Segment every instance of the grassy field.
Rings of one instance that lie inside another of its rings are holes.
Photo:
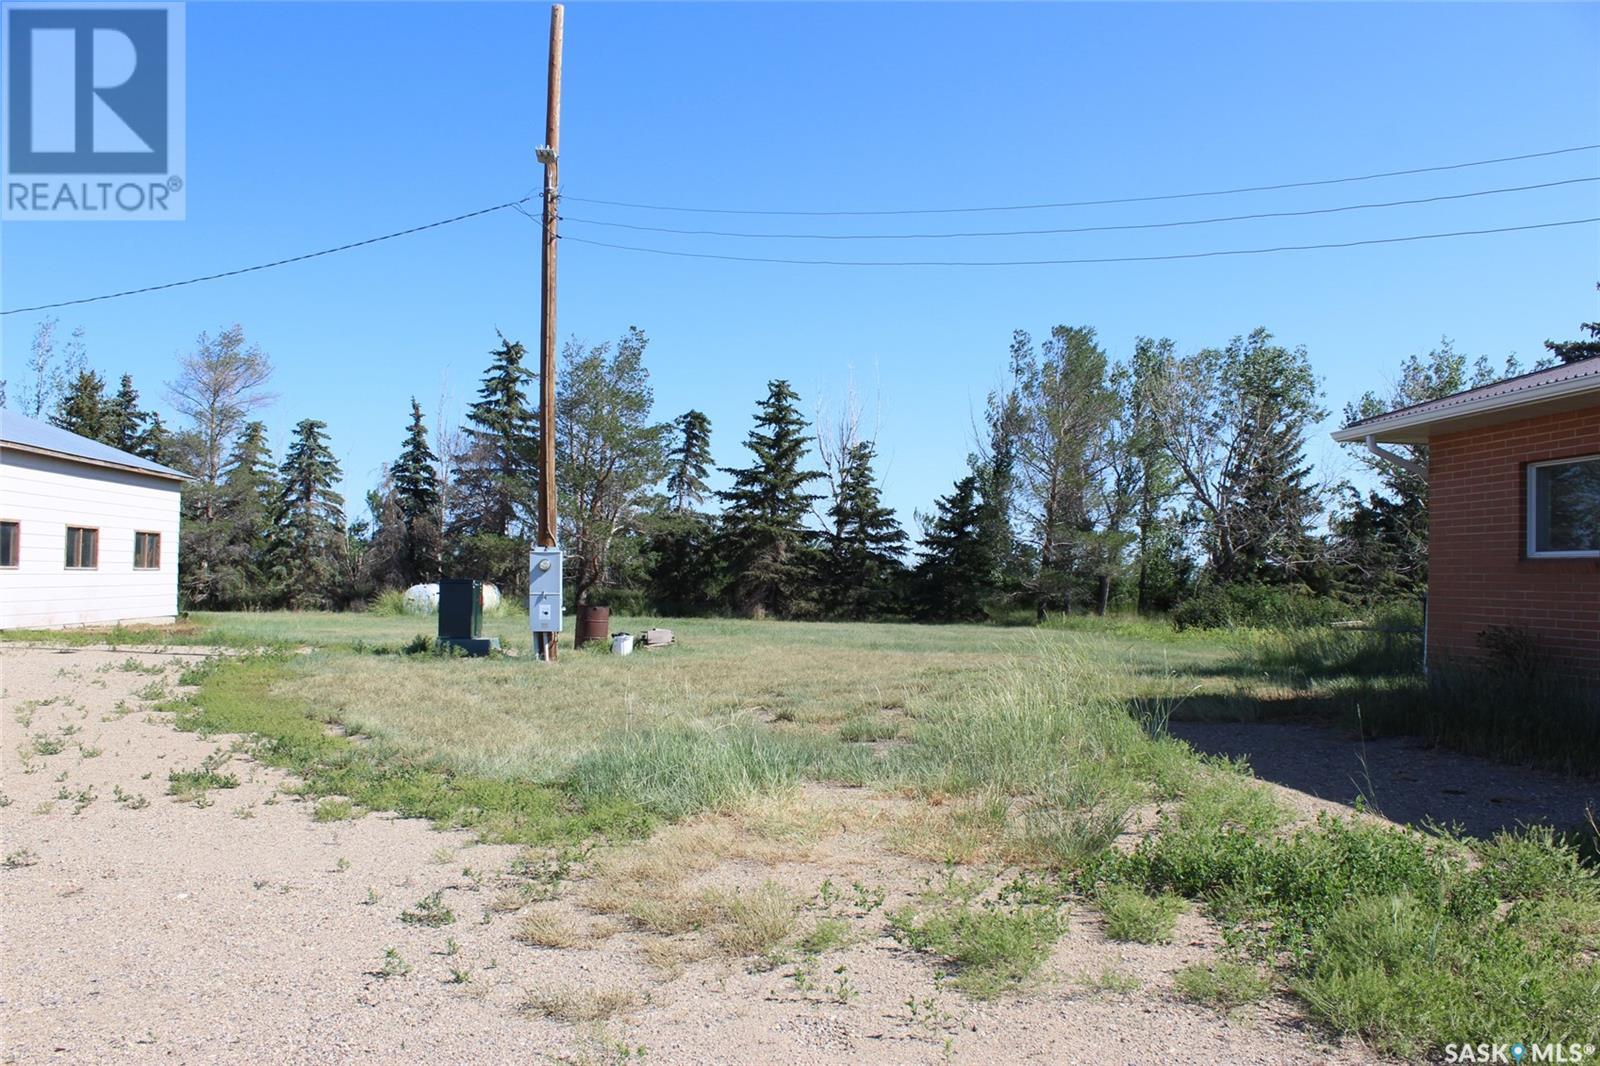
[[[564,777],[576,758],[622,736],[650,732],[765,727],[773,736],[800,739],[832,735],[886,741],[899,736],[908,723],[956,706],[975,683],[1023,662],[1061,650],[1105,665],[1104,675],[1128,680],[1128,696],[1173,695],[1195,687],[1191,674],[1221,667],[1229,647],[1214,636],[1186,635],[1155,641],[1132,632],[1042,631],[985,627],[673,620],[679,643],[670,649],[614,658],[597,645],[578,653],[566,646],[554,671],[523,657],[466,660],[397,653],[423,629],[414,618],[353,615],[195,615],[194,623],[235,643],[308,644],[316,650],[293,658],[284,691],[316,703],[340,721],[405,750],[425,753],[462,772],[548,781]],[[486,620],[486,631],[527,655],[530,639],[521,615]],[[640,632],[658,620],[618,619],[612,629]]]
[[[1173,713],[1272,715],[1325,702],[1305,663],[1334,663],[1345,677],[1387,684],[1405,654],[1361,636],[1327,645],[1271,634],[1182,632],[1149,621],[1076,621],[1038,629],[672,620],[679,645],[626,658],[566,648],[554,668],[530,660],[524,618],[510,613],[485,620],[487,630],[523,656],[470,660],[418,650],[428,622],[400,615],[196,615],[165,638],[264,649],[196,670],[197,696],[168,703],[181,729],[252,735],[259,758],[297,773],[328,818],[386,809],[543,848],[540,861],[566,871],[572,846],[595,838],[635,842],[589,864],[588,907],[662,936],[664,954],[690,930],[709,930],[726,955],[770,955],[801,934],[797,902],[768,887],[740,895],[685,891],[688,877],[728,854],[770,860],[798,836],[843,828],[842,815],[804,809],[802,784],[846,785],[891,806],[850,811],[888,850],[950,866],[946,889],[887,917],[887,931],[911,949],[942,960],[968,995],[997,996],[1030,983],[1061,934],[1067,907],[1095,907],[1113,938],[1162,943],[1182,911],[1195,908],[1222,930],[1229,957],[1185,975],[1178,992],[1226,1010],[1277,990],[1295,995],[1322,1023],[1399,1054],[1422,1054],[1471,1036],[1511,1033],[1565,1041],[1600,1032],[1600,884],[1571,847],[1545,831],[1473,842],[1346,818],[1297,825],[1274,792],[1237,766],[1197,755],[1162,728]],[[713,836],[695,819],[711,811],[743,820],[744,837]],[[1130,825],[1150,826],[1134,848],[1112,846]],[[531,923],[529,942],[560,940],[561,931]],[[639,632],[655,620],[617,619],[612,628]],[[130,643],[164,636],[138,630],[116,635]]]

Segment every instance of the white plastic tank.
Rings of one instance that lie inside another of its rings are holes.
[[[437,612],[439,601],[439,587],[437,583],[411,585],[404,593],[404,605],[406,612],[414,614],[431,614]],[[496,592],[496,602],[498,602],[498,592]]]
[[[485,582],[482,586],[481,596],[483,609],[486,613],[494,611],[500,607],[502,600],[501,594],[497,586],[491,583]]]
[[[612,637],[611,648],[613,655],[632,655],[634,644],[634,639],[632,635],[627,633],[620,633]]]

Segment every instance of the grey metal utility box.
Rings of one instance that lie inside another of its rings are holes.
[[[560,548],[535,546],[530,550],[529,571],[529,615],[530,631],[540,633],[558,633],[562,631],[563,559]]]

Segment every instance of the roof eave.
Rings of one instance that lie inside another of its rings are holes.
[[[17,451],[49,457],[71,462],[128,472],[180,483],[194,479],[190,476],[171,469],[154,469],[109,461],[27,444],[4,441],[0,443],[0,449]]]
[[[1544,386],[1536,390],[1493,396],[1441,410],[1404,412],[1356,423],[1331,433],[1333,440],[1340,443],[1360,443],[1370,438],[1377,443],[1425,443],[1429,437],[1445,432],[1536,416],[1543,411],[1554,413],[1583,406],[1584,397],[1591,394],[1600,403],[1600,377],[1588,376]]]

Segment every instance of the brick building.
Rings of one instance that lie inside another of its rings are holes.
[[[1337,442],[1362,443],[1390,461],[1406,462],[1383,448],[1383,444],[1427,444],[1430,511],[1427,647],[1430,662],[1482,656],[1481,635],[1493,627],[1506,627],[1529,636],[1537,653],[1566,672],[1600,681],[1600,358],[1535,372],[1358,422],[1332,434]]]

